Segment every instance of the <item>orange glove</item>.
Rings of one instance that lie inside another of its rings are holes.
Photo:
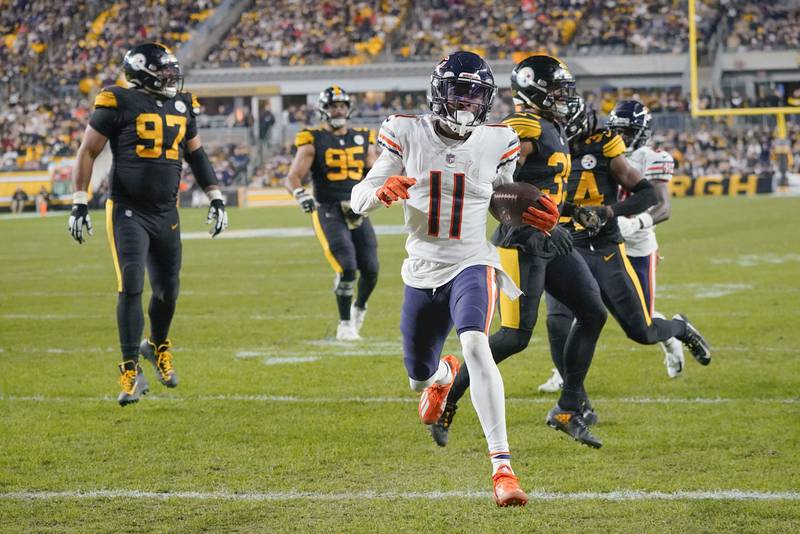
[[[391,176],[385,180],[384,184],[376,191],[377,198],[387,207],[398,199],[409,199],[408,188],[416,184],[416,179],[408,176]]]
[[[546,194],[539,197],[539,203],[544,209],[543,211],[532,206],[527,208],[526,212],[523,213],[521,217],[524,223],[534,227],[547,234],[558,224],[559,214],[558,205]]]

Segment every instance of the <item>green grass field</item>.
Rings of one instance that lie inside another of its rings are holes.
[[[398,332],[404,236],[379,235],[382,276],[370,306],[361,344],[332,342],[336,322],[331,272],[314,237],[185,240],[181,296],[171,334],[181,386],[168,392],[151,377],[152,393],[125,410],[116,404],[118,347],[115,319],[115,279],[101,212],[94,213],[95,236],[80,247],[67,234],[65,216],[0,222],[0,532],[218,531],[223,532],[689,532],[799,532],[800,528],[800,244],[795,226],[800,202],[797,198],[701,198],[675,200],[672,220],[660,228],[659,310],[668,315],[684,311],[714,345],[713,364],[702,368],[688,356],[683,378],[668,380],[659,348],[633,345],[610,318],[586,383],[602,421],[595,431],[605,442],[601,451],[584,448],[543,424],[554,397],[535,392],[551,369],[543,320],[529,349],[501,365],[506,387],[509,435],[517,473],[532,499],[525,509],[497,509],[491,501],[490,463],[474,410],[465,399],[453,425],[449,447],[438,449],[416,417],[416,395],[408,389]],[[231,230],[309,226],[308,218],[294,208],[230,210]],[[204,230],[204,211],[182,210],[183,232]],[[401,223],[401,209],[378,212],[373,220],[380,225]],[[453,336],[447,348],[458,350]]]

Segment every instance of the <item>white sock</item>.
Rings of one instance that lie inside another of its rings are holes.
[[[426,380],[422,381],[418,381],[410,377],[409,378],[409,382],[411,389],[417,392],[421,392],[426,388],[434,384],[439,384],[441,385],[448,384],[454,379],[449,365],[448,365],[440,359],[438,369],[433,375]]]
[[[443,360],[439,360],[439,367],[433,378],[435,384],[444,385],[449,384],[453,379],[452,371],[449,365],[447,365]]]
[[[510,465],[510,455],[506,428],[504,387],[502,378],[496,364],[493,359],[486,334],[476,331],[469,331],[461,334],[460,339],[466,364],[469,369],[471,394],[472,401],[486,438],[493,466],[493,473],[502,465]]]

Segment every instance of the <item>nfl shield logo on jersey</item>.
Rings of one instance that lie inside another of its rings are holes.
[[[449,153],[447,154],[446,154],[445,158],[447,165],[453,165],[455,161],[455,154]]]

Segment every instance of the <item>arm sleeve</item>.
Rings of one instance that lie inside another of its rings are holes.
[[[633,194],[627,197],[624,201],[616,203],[611,206],[615,216],[622,216],[635,215],[643,212],[657,203],[657,197],[655,189],[651,183],[645,179],[641,179],[631,191]]]
[[[383,184],[388,177],[399,174],[403,171],[404,165],[402,159],[397,155],[388,149],[383,150],[366,176],[363,180],[353,187],[351,194],[351,209],[358,214],[363,214],[373,210],[383,205],[377,197],[376,192]]]

